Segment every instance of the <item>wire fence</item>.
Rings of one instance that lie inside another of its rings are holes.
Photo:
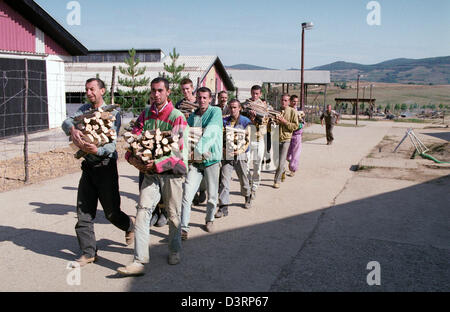
[[[69,147],[69,139],[61,129],[62,122],[69,116],[76,112],[82,104],[87,103],[84,91],[85,87],[84,82],[68,81],[64,74],[48,74],[45,64],[39,68],[39,62],[21,59],[17,69],[10,69],[6,66],[0,66],[0,192],[22,186],[25,183],[41,181],[79,170],[81,160],[74,158],[75,151]],[[135,95],[120,95],[116,92],[111,93],[109,88],[104,98],[106,103],[140,103]],[[144,109],[145,105],[131,105],[121,111],[123,127],[127,127],[130,121]],[[78,92],[65,92],[65,87],[68,83]],[[122,150],[122,140],[119,134],[118,141],[118,149]]]

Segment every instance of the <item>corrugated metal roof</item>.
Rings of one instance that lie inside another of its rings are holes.
[[[228,69],[227,72],[232,79],[236,88],[238,88],[238,99],[242,101],[250,97],[250,90],[253,85],[261,85],[264,83],[300,83],[301,77],[301,70],[236,70]],[[313,70],[304,70],[304,84],[330,84],[330,71]]]
[[[227,71],[234,81],[258,81],[270,83],[300,83],[301,70],[233,70],[229,69]],[[312,70],[304,70],[304,83],[311,84],[326,84],[330,83],[330,71]]]
[[[108,87],[110,88],[112,77],[112,69],[115,65],[117,69],[116,74],[116,87],[117,85],[117,77],[125,78],[119,71],[119,66],[125,67],[124,63],[65,63],[66,92],[85,92],[85,81],[90,78],[95,77],[99,74],[100,79],[104,80]],[[177,61],[177,65],[185,64],[185,70],[180,74],[184,75],[188,75],[196,87],[198,78],[203,79],[204,76],[217,59],[217,56],[180,56]],[[146,66],[146,71],[144,76],[153,79],[159,76],[159,73],[168,73],[164,71],[164,62],[168,65],[171,64],[171,58],[167,56],[159,62],[141,62],[138,66]]]

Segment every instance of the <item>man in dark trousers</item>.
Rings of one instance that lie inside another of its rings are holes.
[[[82,175],[79,182],[77,197],[77,213],[78,221],[75,227],[77,237],[82,253],[81,257],[76,260],[80,266],[97,261],[97,251],[93,220],[96,216],[98,200],[101,203],[106,217],[109,221],[117,227],[126,232],[126,242],[129,246],[134,240],[134,217],[130,217],[120,210],[120,198],[117,165],[116,139],[112,142],[99,147],[93,144],[85,142],[82,138],[82,132],[75,127],[74,118],[83,114],[88,110],[98,108],[106,105],[103,100],[106,89],[103,81],[97,78],[92,78],[87,80],[85,85],[86,95],[90,103],[81,106],[75,114],[64,121],[62,127],[65,133],[70,136],[74,144],[86,154],[82,163]],[[112,113],[115,118],[114,128],[118,134],[121,124],[121,120],[119,112],[113,109]]]
[[[222,161],[221,174],[219,189],[219,208],[215,216],[217,218],[228,215],[228,207],[230,203],[229,194],[232,175],[233,171],[235,170],[240,182],[241,188],[241,193],[245,198],[245,208],[247,209],[251,208],[251,190],[249,181],[248,160],[246,152],[249,146],[249,142],[247,142],[241,150],[237,151],[230,150],[230,146],[226,146],[232,143],[225,140],[225,156]],[[249,131],[251,123],[250,119],[240,114],[241,108],[241,103],[236,99],[232,99],[228,105],[230,110],[231,115],[222,119],[224,128],[230,127],[242,130]],[[225,137],[227,136],[225,132]]]
[[[336,111],[332,110],[331,105],[327,105],[327,111],[323,112],[320,118],[322,127],[323,125],[323,120],[325,120],[326,129],[326,133],[327,145],[331,145],[334,139],[332,131],[335,124],[337,124],[339,119],[339,115]]]

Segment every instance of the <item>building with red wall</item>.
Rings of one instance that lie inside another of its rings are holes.
[[[28,64],[27,68],[29,85],[28,100],[28,107],[29,131],[34,131],[51,128],[59,127],[66,116],[64,62],[76,55],[83,55],[87,54],[87,49],[79,42],[38,5],[33,0],[0,0],[0,124],[0,137],[20,134],[23,130],[22,117],[23,113],[22,108],[24,98],[25,58]]]

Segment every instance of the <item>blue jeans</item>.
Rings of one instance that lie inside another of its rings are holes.
[[[137,208],[135,231],[135,248],[134,255],[135,261],[142,263],[149,263],[149,250],[150,236],[149,232],[152,213],[156,206],[162,198],[168,217],[169,231],[169,252],[179,252],[181,249],[181,238],[180,215],[182,192],[182,188],[184,177],[178,175],[158,174],[146,175],[144,177],[141,188],[139,201]]]
[[[184,193],[182,201],[181,226],[181,229],[187,232],[189,231],[189,224],[192,202],[195,195],[198,190],[203,178],[206,180],[206,189],[208,194],[206,218],[205,217],[205,222],[214,221],[214,215],[216,211],[218,199],[219,178],[220,168],[220,161],[210,166],[206,167],[202,165],[190,165],[185,184],[184,185]]]

